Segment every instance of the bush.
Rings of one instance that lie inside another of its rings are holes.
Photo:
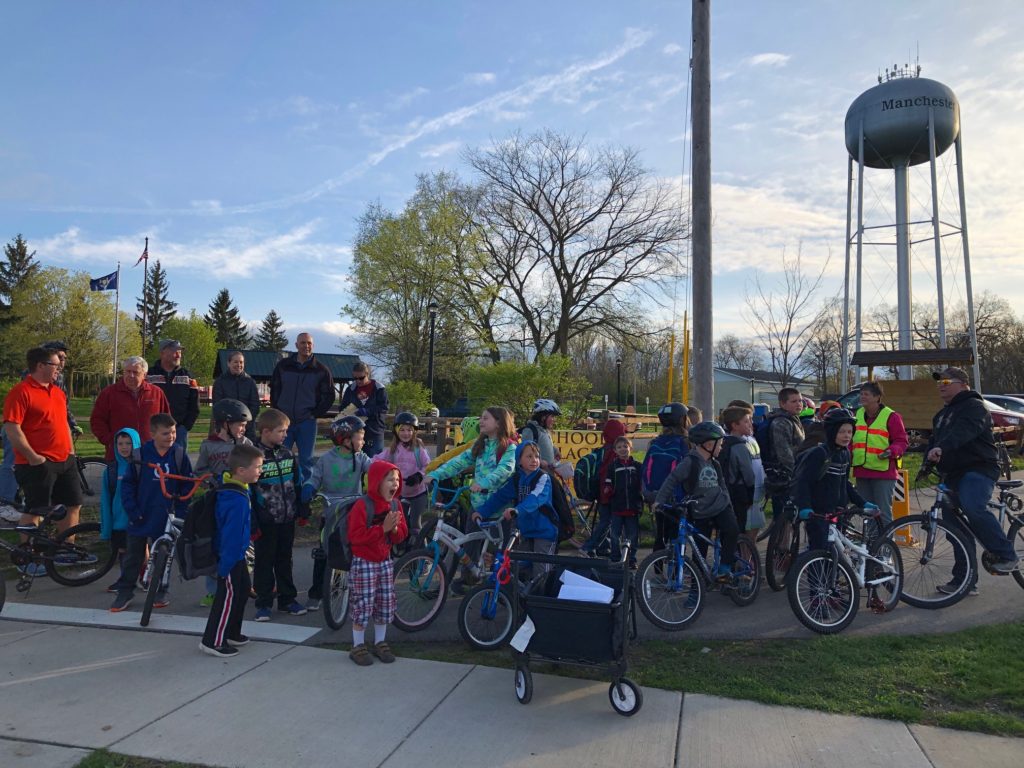
[[[387,388],[389,403],[389,410],[393,413],[404,411],[409,411],[422,416],[432,407],[429,390],[420,383],[407,380],[399,380],[390,383]]]
[[[494,365],[471,366],[468,372],[468,391],[471,411],[478,413],[487,406],[502,406],[512,411],[517,425],[523,426],[531,415],[534,401],[541,397],[553,398],[560,406],[563,414],[559,424],[569,426],[584,418],[591,386],[585,378],[572,375],[570,358],[560,355],[539,357],[534,363],[504,362]]]

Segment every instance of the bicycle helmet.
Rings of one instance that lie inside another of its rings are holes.
[[[706,442],[713,440],[719,440],[724,439],[725,433],[721,426],[715,422],[711,421],[704,421],[690,428],[688,436],[691,443],[695,445],[701,445]]]
[[[393,427],[396,431],[398,427],[405,425],[413,427],[415,429],[419,429],[419,424],[418,417],[414,414],[408,411],[398,412],[395,418]]]
[[[798,413],[798,418],[803,421],[804,420],[813,420],[815,416],[815,409],[811,407],[805,407]]]
[[[835,445],[837,433],[842,425],[847,424],[854,426],[856,422],[854,415],[848,410],[844,408],[835,408],[828,412],[823,420],[825,428],[825,436],[827,445],[831,446]]]
[[[552,414],[559,417],[561,414],[560,408],[556,402],[547,398],[540,398],[535,401],[533,408],[533,413],[536,415],[547,414]]]
[[[819,404],[817,411],[817,416],[819,420],[824,420],[825,415],[831,410],[842,407],[840,403],[834,400],[824,400]]]
[[[330,436],[333,444],[340,446],[356,432],[365,430],[365,424],[362,419],[353,415],[337,418],[331,425],[330,430]]]
[[[662,406],[658,412],[658,417],[661,424],[666,427],[683,427],[687,416],[687,410],[686,406],[678,402],[672,402]]]
[[[216,425],[227,423],[234,423],[244,421],[252,421],[252,416],[250,410],[245,404],[238,400],[229,398],[225,398],[218,401],[213,405],[212,412],[213,420]]]
[[[41,348],[51,351],[58,351],[67,352],[68,348],[67,344],[61,340],[50,340],[40,344]]]

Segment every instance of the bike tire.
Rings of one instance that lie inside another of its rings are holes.
[[[936,609],[951,606],[963,599],[968,593],[977,573],[976,555],[973,540],[968,543],[958,528],[952,528],[945,520],[937,519],[931,558],[924,562],[931,522],[929,515],[921,514],[897,518],[883,529],[881,539],[891,538],[899,548],[903,566],[903,581],[901,587],[901,600],[911,606],[928,609]],[[961,553],[968,564],[967,572],[957,585],[952,595],[938,591],[938,587],[951,581],[957,551]]]
[[[799,551],[800,533],[798,523],[790,519],[780,521],[770,536],[766,548],[764,572],[767,583],[772,590],[778,592],[786,588],[786,577]]]
[[[435,563],[432,553],[426,549],[418,549],[407,553],[396,562],[394,570],[394,584],[396,607],[393,623],[399,629],[406,632],[416,632],[427,628],[440,614],[447,599],[450,581],[442,558]]]
[[[801,555],[793,565],[787,584],[787,592],[791,608],[798,619],[805,627],[819,634],[834,634],[840,632],[852,622],[858,612],[860,600],[860,589],[853,574],[845,563],[836,559],[826,550],[811,550]]]
[[[437,526],[437,517],[432,518],[424,522],[421,516],[421,527],[413,543],[411,551],[426,548],[432,540]],[[425,511],[424,515],[428,514]]]
[[[494,599],[494,586],[485,584],[472,589],[462,600],[458,614],[458,629],[464,640],[473,648],[480,650],[495,650],[501,648],[511,638],[514,618],[513,605],[506,589],[499,589]],[[485,608],[492,599],[496,600],[493,619],[485,616]]]
[[[98,457],[78,458],[78,470],[82,486],[84,506],[92,506],[99,507],[102,494],[103,477],[108,465],[105,459]]]
[[[752,604],[757,597],[761,586],[761,568],[760,557],[754,540],[746,535],[741,535],[738,541],[737,548],[737,563],[745,563],[743,569],[738,572],[738,576],[750,578],[740,578],[728,591],[728,595],[736,606],[744,607]]]
[[[109,572],[116,562],[118,553],[111,543],[100,538],[100,523],[88,522],[73,526],[60,533],[54,540],[54,545],[47,553],[47,557],[44,562],[46,571],[53,581],[64,586],[80,586],[92,583]],[[82,560],[74,564],[59,564],[52,559],[62,554],[78,556]],[[73,542],[67,540],[74,538]]]
[[[1019,521],[1014,521],[1011,525],[1008,532],[1008,536],[1021,563],[1024,563],[1024,524]],[[1019,565],[1017,569],[1012,572],[1013,577],[1020,587],[1024,588],[1024,572],[1022,572],[1023,565]]]
[[[889,563],[889,573],[884,572],[884,567],[872,561],[868,561],[866,569],[866,579],[873,579],[892,574],[892,580],[869,588],[880,601],[880,606],[883,612],[890,612],[897,607],[902,593],[903,569],[902,557],[898,547],[895,542],[887,538],[877,538],[872,543],[869,552],[871,556]]]
[[[700,616],[704,603],[704,582],[693,565],[688,560],[676,561],[674,550],[659,550],[648,555],[641,564],[636,575],[637,596],[641,610],[650,622],[659,628],[671,631],[681,630]],[[680,585],[675,586],[677,569],[681,569]]]
[[[150,578],[143,609],[140,619],[140,626],[144,627],[148,626],[155,601],[156,596],[159,591],[170,553],[170,548],[166,541],[158,543],[151,554],[152,562],[152,567],[150,571]]]
[[[333,630],[337,630],[341,628],[347,617],[350,599],[349,572],[335,569],[328,566],[325,570],[322,591],[323,598],[321,605],[326,625]]]

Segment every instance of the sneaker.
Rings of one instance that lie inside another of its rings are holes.
[[[359,666],[371,666],[373,662],[369,652],[365,644],[360,644],[355,646],[350,650],[349,655],[350,659]]]
[[[116,594],[119,590],[120,579],[108,585],[105,591],[111,594]]]
[[[126,610],[131,605],[134,596],[130,593],[118,593],[110,607],[110,612],[120,612]]]
[[[33,577],[34,578],[39,578],[47,576],[44,563],[32,562],[26,565],[17,567],[18,572],[24,575]]]
[[[727,583],[732,581],[733,577],[732,567],[725,565],[720,565],[717,570],[716,577],[716,581],[719,583]]]
[[[154,608],[166,608],[169,604],[169,597],[166,592],[158,592],[155,598],[153,605]]]
[[[292,616],[301,616],[307,614],[307,608],[297,601],[294,601],[286,606],[278,608],[280,612],[286,613]]]
[[[1019,558],[1015,558],[1004,560],[997,560],[993,561],[991,566],[994,571],[1001,573],[1010,573],[1017,569],[1019,565]]]
[[[206,608],[212,607],[215,599],[215,595],[211,594],[206,594],[199,602],[199,606]]]
[[[383,663],[393,663],[396,659],[387,642],[383,641],[381,642],[369,647],[369,652]]]
[[[245,646],[250,642],[250,638],[247,635],[241,634],[236,638],[226,638],[226,642],[229,646],[238,647]]]
[[[953,580],[947,583],[937,586],[936,589],[941,593],[949,595],[955,594],[961,586],[961,581]],[[967,591],[966,594],[970,596],[977,596],[979,593],[977,585],[973,584]]]
[[[208,654],[216,657],[227,658],[236,655],[238,652],[237,648],[227,644],[217,647],[210,646],[200,641],[199,646],[200,650]]]
[[[322,602],[320,599],[313,598],[308,600],[306,606],[307,611],[315,611],[320,610]]]
[[[0,504],[0,519],[7,522],[14,523],[20,523],[21,517],[21,511],[8,503]]]
[[[258,622],[269,622],[271,618],[271,609],[266,607],[262,608],[257,608],[255,615],[254,620]]]

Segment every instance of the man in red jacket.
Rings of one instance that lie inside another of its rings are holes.
[[[136,429],[143,443],[150,440],[149,418],[156,413],[170,413],[170,406],[162,390],[146,381],[148,365],[144,357],[134,356],[123,360],[123,374],[121,379],[101,391],[94,405],[90,419],[90,424],[93,434],[106,448],[105,456],[109,462],[114,456],[114,439],[118,432],[125,428]]]

